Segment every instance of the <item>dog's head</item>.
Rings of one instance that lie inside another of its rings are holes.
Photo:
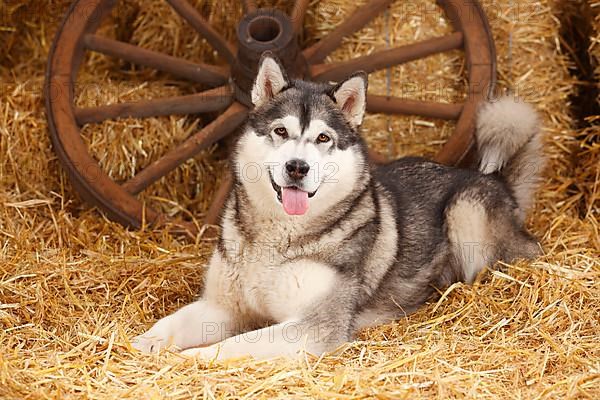
[[[239,142],[236,154],[236,173],[251,198],[262,207],[276,208],[290,215],[319,214],[326,211],[361,187],[368,171],[365,146],[358,132],[358,128],[362,122],[366,106],[367,76],[363,73],[356,73],[337,85],[321,84],[298,80],[289,80],[279,61],[269,55],[263,55],[251,94],[255,108],[251,113],[244,133]]]

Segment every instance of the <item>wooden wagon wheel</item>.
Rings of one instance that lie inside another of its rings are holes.
[[[330,33],[314,45],[302,50],[297,43],[309,0],[296,0],[291,16],[274,9],[258,9],[253,0],[242,0],[245,13],[237,28],[237,44],[229,43],[207,23],[194,7],[184,0],[166,0],[217,52],[227,62],[228,67],[195,63],[94,34],[102,19],[115,6],[116,0],[76,0],[70,8],[57,34],[49,57],[45,86],[45,97],[50,132],[55,151],[78,191],[90,202],[104,211],[110,218],[128,226],[139,227],[145,222],[168,223],[194,231],[194,225],[181,221],[174,221],[146,207],[134,196],[202,150],[236,130],[245,121],[250,105],[248,95],[260,56],[266,50],[270,50],[282,60],[290,75],[321,81],[340,80],[356,70],[375,71],[453,49],[464,48],[467,62],[469,86],[466,99],[462,104],[447,104],[373,95],[368,95],[367,110],[374,113],[406,114],[445,119],[457,120],[455,131],[437,155],[435,160],[448,164],[460,164],[473,152],[476,106],[492,88],[495,78],[495,61],[494,46],[485,15],[476,0],[437,0],[456,29],[449,35],[378,52],[344,62],[324,63],[325,58],[341,45],[343,38],[359,30],[384,10],[394,0],[373,0],[358,9]],[[81,125],[122,117],[142,118],[175,114],[191,114],[219,111],[218,117],[122,185],[112,181],[90,154],[80,135]],[[180,78],[204,84],[213,89],[191,95],[78,109],[74,104],[74,90],[77,73],[85,51],[94,51],[169,73]],[[204,222],[214,223],[229,187],[225,183],[217,194]],[[375,161],[382,158],[373,154]]]

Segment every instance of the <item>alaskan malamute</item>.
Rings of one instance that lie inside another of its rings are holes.
[[[476,140],[480,159],[479,170],[453,168],[416,157],[403,158],[383,167],[369,165],[366,146],[358,131],[366,109],[367,76],[360,72],[335,85],[288,79],[280,63],[268,54],[262,58],[251,95],[254,106],[233,156],[234,184],[221,215],[222,232],[207,269],[203,294],[199,300],[158,321],[149,331],[133,340],[134,347],[144,352],[154,352],[172,345],[196,357],[221,359],[248,355],[261,358],[283,355],[296,357],[304,351],[317,355],[330,351],[353,338],[358,329],[395,320],[414,311],[436,291],[458,281],[472,282],[484,266],[539,254],[539,245],[523,228],[525,215],[530,208],[543,164],[542,148],[537,117],[531,107],[508,97],[483,105],[478,115]]]

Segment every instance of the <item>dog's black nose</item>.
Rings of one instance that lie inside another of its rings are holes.
[[[287,173],[291,178],[296,180],[304,178],[307,174],[310,168],[310,166],[304,160],[294,159],[286,162],[285,166]]]

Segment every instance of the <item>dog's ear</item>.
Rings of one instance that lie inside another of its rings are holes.
[[[344,81],[336,85],[331,92],[332,97],[350,124],[355,128],[361,125],[365,113],[368,82],[368,75],[364,72],[357,72]]]
[[[251,96],[252,103],[257,107],[267,102],[283,90],[288,84],[288,78],[280,62],[269,52],[264,52],[260,61],[257,75],[252,89]]]

